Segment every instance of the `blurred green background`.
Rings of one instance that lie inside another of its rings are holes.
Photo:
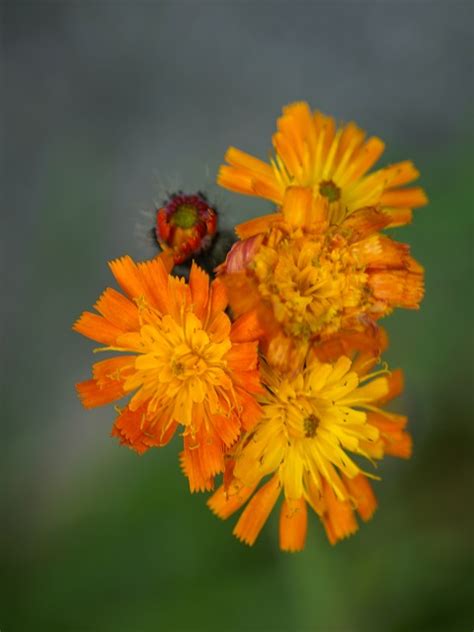
[[[471,630],[474,626],[472,583],[473,572],[472,277],[473,136],[472,39],[472,2],[362,3],[222,3],[181,1],[176,3],[76,2],[3,3],[3,116],[2,307],[2,484],[0,626],[1,631],[313,631],[420,631]],[[206,509],[204,495],[190,495],[177,463],[178,444],[139,457],[109,438],[113,409],[83,410],[75,396],[74,383],[88,377],[94,345],[69,331],[72,323],[112,281],[105,261],[126,253],[144,259],[155,252],[146,234],[153,222],[153,207],[168,191],[204,189],[221,210],[224,227],[267,210],[267,205],[218,190],[214,176],[229,143],[265,158],[280,107],[299,98],[342,120],[352,119],[387,142],[384,164],[408,158],[415,160],[432,203],[417,212],[413,225],[396,231],[426,268],[426,298],[420,312],[399,313],[384,322],[391,334],[390,364],[405,368],[407,385],[397,409],[408,414],[415,443],[413,458],[407,462],[387,458],[380,469],[384,481],[375,484],[380,510],[355,536],[331,548],[315,516],[311,516],[306,551],[293,556],[278,551],[276,520],[270,521],[253,549],[240,544],[231,535],[233,521],[221,522]]]

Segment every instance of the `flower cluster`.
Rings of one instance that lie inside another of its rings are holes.
[[[266,198],[275,204],[274,212],[236,226],[237,240],[211,278],[193,261],[187,279],[172,275],[173,266],[188,261],[207,248],[216,235],[217,214],[203,195],[175,194],[157,213],[156,237],[163,251],[152,260],[136,264],[128,255],[109,264],[122,293],[108,287],[94,306],[97,313],[84,312],[74,326],[76,331],[102,344],[101,351],[116,353],[92,365],[92,378],[76,386],[84,406],[93,407],[129,398],[118,410],[112,434],[138,453],[165,446],[178,431],[184,444],[179,460],[192,492],[216,489],[207,504],[223,520],[241,510],[233,532],[243,542],[253,544],[280,497],[279,539],[281,550],[300,551],[306,542],[308,504],[319,517],[332,544],[358,530],[356,515],[365,522],[373,515],[377,502],[369,479],[379,479],[370,468],[386,455],[409,458],[412,439],[405,429],[407,417],[387,411],[384,405],[401,392],[404,380],[400,370],[391,371],[380,359],[387,346],[387,335],[377,322],[396,308],[418,309],[423,296],[423,268],[410,254],[408,246],[393,239],[381,231],[410,222],[413,209],[427,202],[423,189],[405,186],[419,176],[412,162],[403,162],[369,173],[385,147],[379,138],[368,138],[353,122],[337,129],[334,119],[311,110],[305,102],[285,107],[273,140],[275,155],[269,165],[235,148],[229,148],[217,182],[232,191]]]

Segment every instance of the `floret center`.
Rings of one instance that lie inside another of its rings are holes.
[[[316,415],[312,414],[305,418],[303,423],[304,427],[304,433],[306,438],[315,438],[317,430],[320,420]]]
[[[325,197],[331,202],[335,202],[339,200],[341,192],[339,187],[331,180],[322,181],[319,186],[319,190],[321,195]]]

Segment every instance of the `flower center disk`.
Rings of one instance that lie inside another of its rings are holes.
[[[321,195],[325,197],[331,202],[335,202],[339,200],[341,196],[341,192],[339,188],[333,181],[329,180],[327,181],[321,181],[319,187],[319,191]]]
[[[175,411],[179,421],[185,425],[192,424],[192,403],[203,403],[206,396],[206,404],[213,408],[217,400],[216,389],[219,385],[227,384],[229,380],[226,374],[227,361],[225,357],[231,347],[231,343],[228,339],[221,342],[212,341],[195,314],[190,311],[184,315],[182,325],[167,315],[142,326],[140,333],[140,353],[135,361],[136,373],[127,381],[125,388],[129,391],[141,386],[140,391],[132,399],[131,406],[138,406],[145,399],[149,399],[148,412],[154,412],[160,408],[164,402],[169,402],[170,398],[174,398]]]
[[[363,288],[366,281],[366,275],[346,248],[331,245],[323,239],[293,240],[283,241],[275,247],[262,246],[254,258],[254,272],[257,278],[260,295],[271,303],[275,317],[289,335],[298,337],[307,338],[320,333],[329,333],[339,328],[342,314],[345,309],[358,306],[363,299]]]

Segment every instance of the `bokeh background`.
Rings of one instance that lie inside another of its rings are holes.
[[[2,2],[2,218],[1,243],[2,367],[1,549],[0,630],[4,631],[182,631],[422,631],[471,630],[474,626],[472,584],[473,571],[472,278],[473,2],[180,2]],[[297,556],[278,552],[276,520],[270,521],[254,549],[243,546],[231,536],[232,524],[219,522],[206,508],[204,496],[190,496],[177,464],[178,444],[139,457],[109,438],[113,409],[83,410],[75,396],[74,383],[88,377],[94,345],[70,331],[72,323],[112,280],[105,261],[126,253],[143,259],[155,253],[146,232],[152,226],[154,205],[169,191],[204,189],[220,208],[224,227],[268,210],[265,203],[218,190],[213,180],[229,143],[265,158],[280,107],[300,98],[343,121],[352,119],[387,142],[384,164],[408,158],[415,160],[432,203],[396,236],[411,243],[416,257],[426,265],[426,297],[421,312],[399,313],[386,321],[392,339],[389,361],[406,369],[407,387],[398,409],[409,414],[416,447],[411,461],[385,460],[380,471],[384,480],[376,485],[380,511],[356,536],[331,548],[315,516],[310,519],[307,549]]]

